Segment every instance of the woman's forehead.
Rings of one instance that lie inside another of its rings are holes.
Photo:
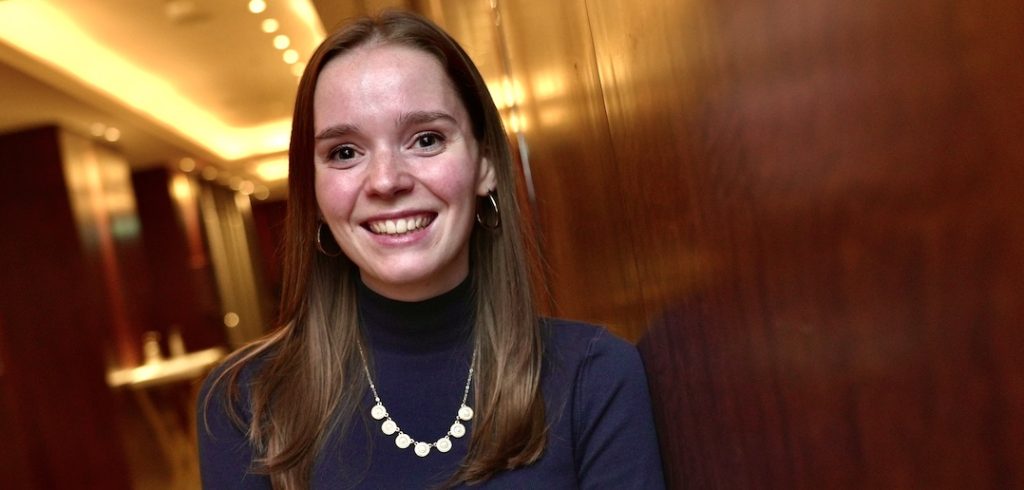
[[[334,122],[328,120],[341,116],[351,118],[382,113],[406,112],[419,110],[453,112],[452,116],[465,115],[465,109],[441,63],[433,55],[415,48],[390,43],[357,48],[328,61],[319,75],[314,96],[314,110],[317,127]]]

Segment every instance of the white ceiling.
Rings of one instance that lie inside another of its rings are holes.
[[[269,155],[280,157],[286,149],[292,106],[298,79],[273,43],[274,35],[287,34],[302,63],[323,37],[323,24],[311,0],[265,0],[267,10],[255,15],[248,10],[248,0],[0,0],[0,132],[53,123],[87,136],[98,126],[116,127],[122,136],[114,143],[134,166],[173,163],[186,156],[236,172],[251,170],[251,163]],[[331,15],[353,15],[363,11],[361,1],[335,1],[328,2]],[[269,34],[261,31],[262,20],[272,17],[280,23],[279,31]]]

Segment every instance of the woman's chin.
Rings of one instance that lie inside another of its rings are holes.
[[[370,275],[363,273],[361,276],[364,283],[371,289],[381,295],[393,299],[407,301],[415,301],[430,298],[444,293],[454,288],[465,278],[466,274],[438,276],[433,274],[425,274],[420,271],[404,271],[406,272],[380,275]]]

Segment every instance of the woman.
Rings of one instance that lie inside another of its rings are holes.
[[[200,403],[200,455],[206,488],[418,488],[475,484],[506,488],[657,488],[663,485],[645,378],[636,350],[598,328],[566,321],[538,319],[534,306],[515,188],[515,171],[499,115],[476,68],[461,48],[435,25],[410,13],[392,13],[355,22],[328,37],[310,60],[299,86],[290,149],[290,185],[281,329],[239,351],[208,379]]]

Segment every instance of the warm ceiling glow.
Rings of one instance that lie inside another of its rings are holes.
[[[283,34],[280,34],[274,37],[273,42],[274,47],[280,50],[283,50],[289,47],[290,43],[290,40],[288,36]]]
[[[279,23],[276,19],[272,18],[267,18],[262,21],[261,26],[262,31],[266,33],[272,33],[276,32],[279,28]]]
[[[306,63],[302,62],[300,62],[293,65],[292,66],[292,72],[295,76],[300,77],[303,73],[306,67]]]
[[[255,14],[259,14],[266,10],[267,5],[264,0],[250,0],[248,7],[250,11]]]
[[[324,39],[326,35],[320,18],[313,5],[311,0],[289,0],[290,9],[307,27],[310,31],[314,33],[314,38],[317,44]]]
[[[286,179],[288,176],[288,157],[285,155],[274,158],[266,159],[257,162],[252,168],[252,172],[264,182],[269,183]]]
[[[288,64],[294,64],[298,61],[299,57],[298,52],[293,49],[289,49],[283,53],[283,60]]]
[[[119,102],[129,109],[144,116],[152,123],[167,131],[178,135],[206,149],[223,160],[230,161],[287,150],[290,129],[290,116],[258,126],[244,127],[231,126],[181,93],[172,83],[130,62],[114,50],[100,43],[81,28],[62,10],[45,2],[0,2],[0,41],[12,47],[89,89]],[[314,31],[316,41],[323,39],[323,31],[308,0],[291,0],[290,8]],[[265,10],[266,4],[260,0],[253,0],[249,5],[260,4]]]

